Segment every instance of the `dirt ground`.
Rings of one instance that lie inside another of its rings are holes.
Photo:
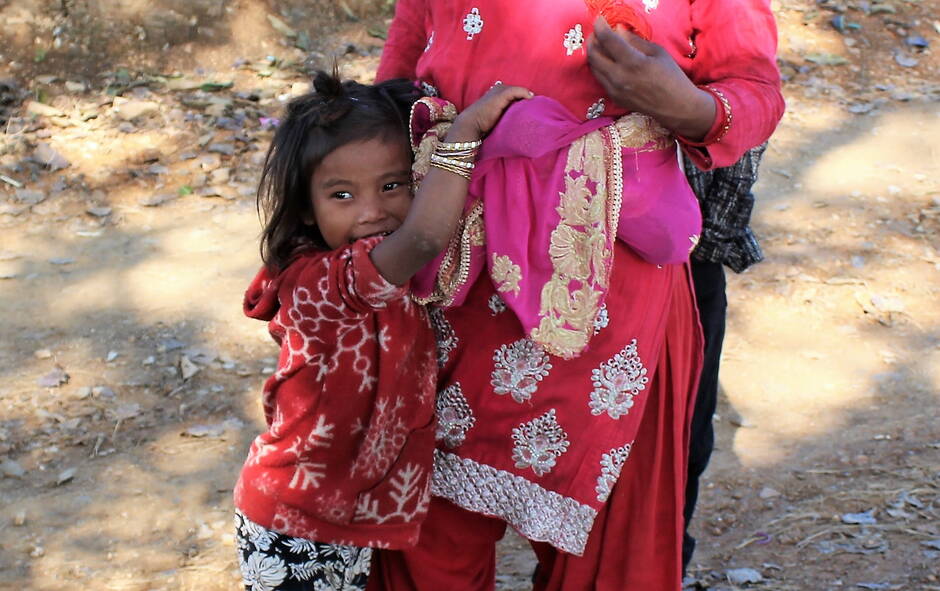
[[[378,61],[389,8],[384,2],[264,2],[260,0],[0,1],[0,377],[0,589],[229,590],[238,588],[231,522],[231,487],[249,442],[262,425],[257,393],[277,354],[261,323],[241,317],[240,296],[259,263],[253,193],[272,118],[284,99],[305,89],[305,71],[338,57],[346,75],[369,81]],[[780,60],[788,109],[762,165],[754,224],[768,259],[743,275],[729,277],[729,322],[722,368],[717,451],[705,479],[695,530],[701,543],[687,584],[698,589],[849,590],[940,590],[940,149],[940,2],[933,0],[879,2],[775,1],[780,28]],[[526,589],[534,562],[523,541],[509,536],[500,547],[499,590]]]

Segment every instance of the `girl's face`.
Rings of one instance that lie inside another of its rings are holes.
[[[389,139],[377,138],[345,144],[328,154],[315,170],[310,181],[310,192],[315,223],[328,247],[334,250],[364,237],[390,234],[403,223],[411,204],[411,151],[404,138]]]

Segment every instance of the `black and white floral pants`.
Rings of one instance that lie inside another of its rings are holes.
[[[322,543],[300,538],[290,537],[267,529],[249,520],[241,512],[236,511],[235,520],[237,544],[241,571],[246,591],[364,591],[370,569],[372,550],[368,548]]]

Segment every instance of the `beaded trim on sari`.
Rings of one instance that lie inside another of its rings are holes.
[[[432,494],[449,500],[470,511],[503,519],[529,540],[546,542],[566,552],[581,556],[597,514],[596,510],[573,499],[542,487],[520,476],[437,449],[434,453],[434,469],[432,479]]]

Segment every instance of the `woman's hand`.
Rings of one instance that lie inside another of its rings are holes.
[[[587,46],[588,60],[593,74],[614,102],[622,108],[650,115],[669,130],[692,141],[698,141],[704,138],[714,122],[716,106],[711,94],[695,86],[664,48],[618,27],[614,32],[602,16],[594,22],[594,32]]]
[[[531,98],[534,94],[524,87],[496,84],[479,99],[466,108],[455,120],[445,139],[450,142],[471,141],[480,139],[493,128],[507,107],[517,100]]]

